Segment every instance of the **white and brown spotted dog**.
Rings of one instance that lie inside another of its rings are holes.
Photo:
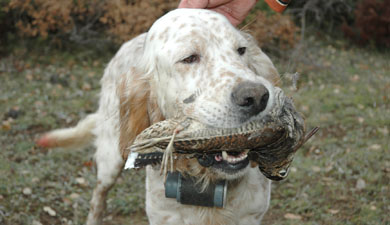
[[[139,36],[124,44],[106,68],[101,82],[102,88],[98,111],[78,123],[77,127],[52,131],[41,138],[38,142],[41,146],[52,147],[65,147],[82,146],[93,141],[97,148],[95,156],[97,167],[97,185],[93,193],[87,224],[101,224],[107,193],[121,172],[128,153],[126,149],[140,132],[152,124],[167,118],[179,116],[189,116],[213,127],[237,127],[250,120],[254,117],[259,118],[266,114],[273,105],[274,95],[274,84],[279,77],[271,61],[260,49],[250,35],[242,32],[233,27],[225,17],[212,11],[197,9],[178,9],[168,13],[155,22],[148,32]],[[213,166],[205,168],[200,165],[196,159],[181,160],[175,163],[176,169],[191,175],[204,178],[228,180],[227,204],[225,208],[218,208],[183,205],[172,199],[165,198],[164,192],[164,178],[156,168],[147,167],[146,188],[146,210],[150,224],[161,225],[207,224],[234,225],[248,225],[259,224],[268,207],[270,198],[270,181],[263,176],[256,165],[248,160],[245,153],[237,155],[215,155]]]

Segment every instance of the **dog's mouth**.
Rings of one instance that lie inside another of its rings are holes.
[[[242,151],[231,151],[229,152],[225,151],[217,152],[213,154],[207,154],[199,156],[198,159],[199,164],[204,167],[211,167],[225,173],[229,174],[233,174],[238,172],[246,168],[249,163],[248,154],[249,150],[246,150]]]

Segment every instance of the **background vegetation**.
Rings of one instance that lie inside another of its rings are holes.
[[[287,180],[273,183],[271,206],[263,224],[390,224],[390,140],[389,136],[390,122],[390,0],[295,0],[284,15],[272,13],[263,1],[259,1],[255,9],[241,27],[254,35],[275,63],[282,76],[284,90],[294,98],[297,107],[305,115],[308,128],[320,126],[320,132],[297,153]],[[83,224],[88,211],[92,190],[96,182],[93,161],[94,148],[79,150],[40,149],[34,145],[34,139],[44,132],[56,128],[72,126],[87,114],[96,110],[99,90],[99,80],[106,65],[121,43],[148,29],[154,20],[176,6],[178,1],[104,0],[47,1],[43,0],[0,0],[0,175],[0,224]],[[105,224],[147,224],[144,209],[144,171],[125,171],[109,195]]]

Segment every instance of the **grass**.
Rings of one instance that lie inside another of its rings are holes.
[[[390,128],[390,55],[388,51],[381,52],[357,48],[342,42],[315,41],[309,38],[301,54],[293,60],[300,77],[298,91],[291,90],[289,76],[283,76],[283,86],[287,93],[294,98],[297,107],[305,116],[308,129],[318,125],[320,130],[296,155],[289,177],[285,181],[273,183],[271,206],[264,219],[265,224],[390,224],[390,148],[389,132]],[[87,51],[30,50],[16,48],[9,55],[0,59],[0,117],[2,126],[0,132],[0,224],[83,224],[87,214],[92,191],[96,182],[92,148],[84,150],[48,150],[35,147],[34,140],[41,133],[56,128],[74,125],[80,119],[97,108],[99,81],[104,68],[112,54],[108,53],[97,55]],[[109,195],[106,224],[147,224],[144,209],[144,171],[130,172],[125,171]],[[281,72],[294,72],[288,62],[275,58],[276,65]],[[50,207],[55,213],[44,207]]]

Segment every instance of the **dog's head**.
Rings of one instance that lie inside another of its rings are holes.
[[[141,75],[142,79],[148,81],[144,88],[151,91],[144,95],[149,103],[144,111],[148,111],[151,123],[156,122],[157,118],[170,118],[180,116],[190,117],[210,126],[223,128],[238,127],[251,120],[263,117],[272,108],[274,99],[274,84],[278,79],[278,74],[271,61],[259,48],[251,36],[234,28],[224,16],[213,11],[198,9],[177,9],[167,14],[156,21],[150,29],[145,39],[143,51],[137,70]],[[223,152],[199,159],[188,159],[176,163],[177,168],[188,173],[219,178],[234,179],[244,174],[249,165],[249,161],[245,152],[229,153]],[[132,107],[133,114],[142,108]],[[134,124],[138,122],[127,118],[129,124]],[[128,117],[132,115],[131,112],[123,115]]]

